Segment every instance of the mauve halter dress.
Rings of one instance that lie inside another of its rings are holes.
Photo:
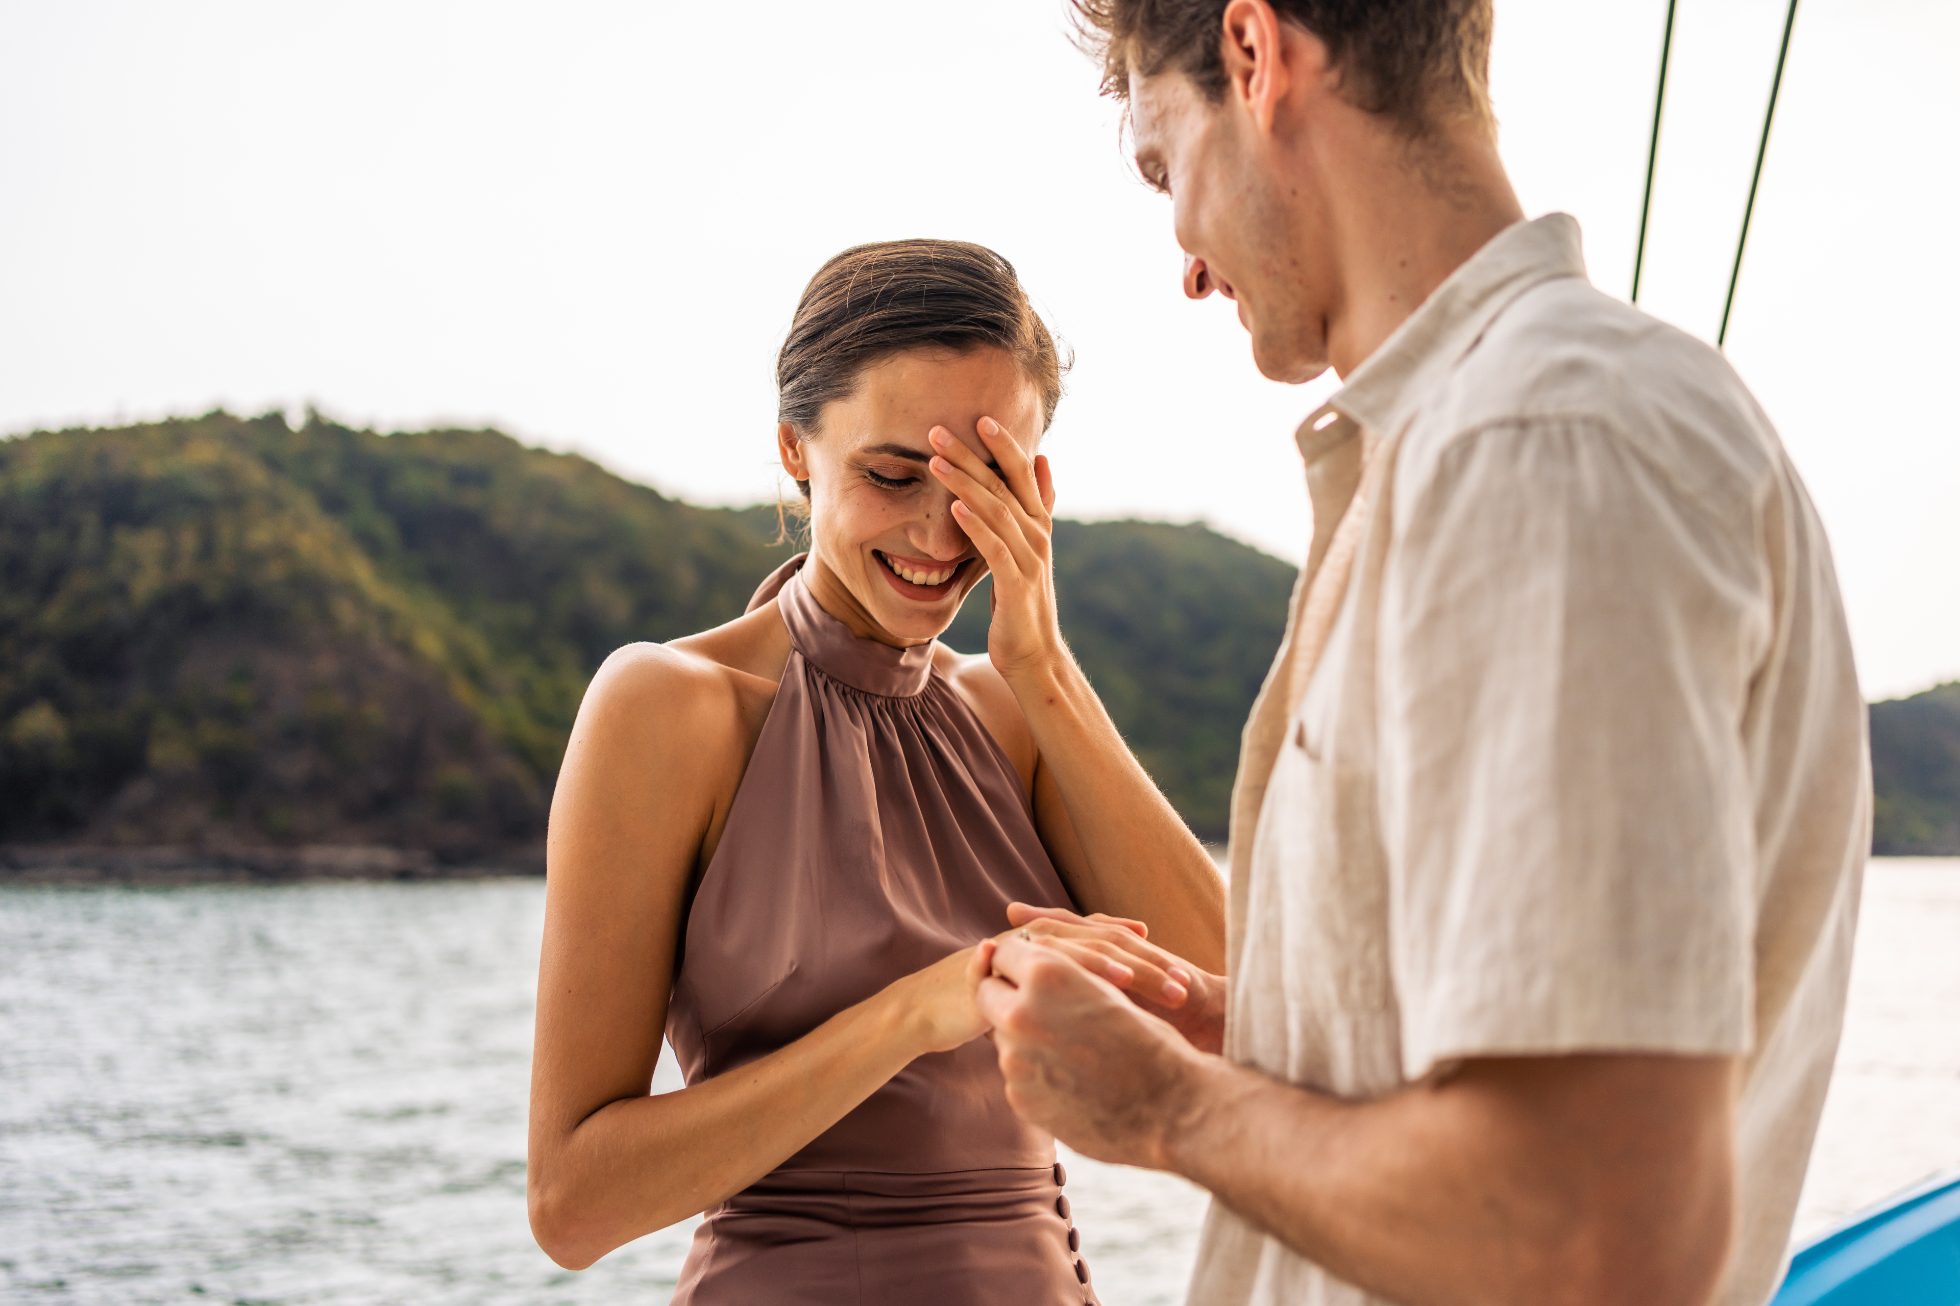
[[[777,693],[737,791],[723,836],[692,895],[665,1029],[689,1084],[731,1071],[801,1037],[828,1018],[900,978],[1005,928],[1008,901],[1075,907],[1035,830],[1030,803],[1010,759],[933,664],[934,643],[902,649],[858,637],[819,605],[799,573],[807,555],[797,555],[764,580],[748,607],[777,602],[793,646]],[[1000,1306],[1095,1303],[1050,1136],[1018,1119],[1007,1103],[992,1041],[981,1037],[951,1052],[921,1056],[769,1175],[706,1213],[683,1267],[672,1306]]]

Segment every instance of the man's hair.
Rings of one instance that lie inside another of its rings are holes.
[[[1489,123],[1488,76],[1493,0],[1266,0],[1282,20],[1295,23],[1323,41],[1340,74],[1343,97],[1363,110],[1385,117],[1408,136],[1424,136],[1441,115],[1465,114]],[[1127,96],[1130,78],[1174,71],[1188,75],[1211,103],[1218,103],[1227,87],[1222,58],[1224,0],[1071,0],[1082,48],[1102,61],[1103,92],[1119,99]]]

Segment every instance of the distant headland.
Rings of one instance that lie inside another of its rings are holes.
[[[494,430],[363,431],[312,415],[296,430],[278,413],[246,418],[221,411],[146,425],[33,432],[0,445],[0,880],[391,878],[540,872],[552,780],[584,686],[610,650],[637,640],[668,640],[736,616],[757,582],[795,546],[780,541],[776,508],[698,508],[623,479],[579,456],[529,448]],[[1143,763],[1202,838],[1222,841],[1240,728],[1279,639],[1294,567],[1197,524],[1058,522],[1057,586],[1065,635]],[[1960,855],[1960,683],[1872,709],[1879,852]],[[963,651],[984,648],[988,603],[976,594],[945,639]]]

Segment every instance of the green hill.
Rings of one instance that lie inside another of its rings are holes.
[[[278,415],[243,420],[221,412],[141,427],[40,432],[0,445],[0,843],[211,847],[338,843],[426,849],[445,861],[536,853],[557,762],[584,686],[610,649],[634,640],[664,640],[729,619],[782,556],[773,509],[713,510],[677,502],[577,457],[527,448],[492,430],[378,435],[314,418],[296,432]],[[1292,569],[1198,526],[1063,523],[1058,529],[1058,593],[1074,648],[1154,774],[1203,835],[1222,837],[1239,725],[1277,641]],[[984,648],[985,595],[977,596],[948,640],[955,648]]]
[[[1874,850],[1879,853],[1960,856],[1960,682],[1952,682],[1907,698],[1876,703],[1870,708],[1872,758],[1875,794]]]
[[[633,640],[665,640],[729,619],[782,556],[774,508],[700,509],[619,478],[583,458],[525,447],[495,431],[449,430],[383,435],[313,418],[296,432],[278,415],[247,419],[220,413],[145,426],[41,432],[0,444],[0,845],[206,848],[362,845],[414,850],[452,864],[496,858],[536,864],[555,771],[584,686],[609,651]],[[1133,748],[1202,837],[1222,839],[1240,727],[1279,638],[1293,568],[1198,525],[1060,522],[1056,528],[1057,586],[1066,636]],[[1960,854],[1960,683],[1871,709],[1879,851]],[[988,603],[975,594],[946,637],[953,648],[984,649]]]

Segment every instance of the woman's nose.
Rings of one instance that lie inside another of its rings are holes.
[[[913,544],[921,553],[935,559],[945,560],[963,555],[970,550],[970,540],[951,512],[952,497],[949,492],[929,509],[923,521],[915,528]]]
[[[1210,294],[1214,287],[1212,279],[1203,261],[1194,255],[1186,254],[1183,278],[1183,289],[1187,296],[1193,299],[1201,299]]]

